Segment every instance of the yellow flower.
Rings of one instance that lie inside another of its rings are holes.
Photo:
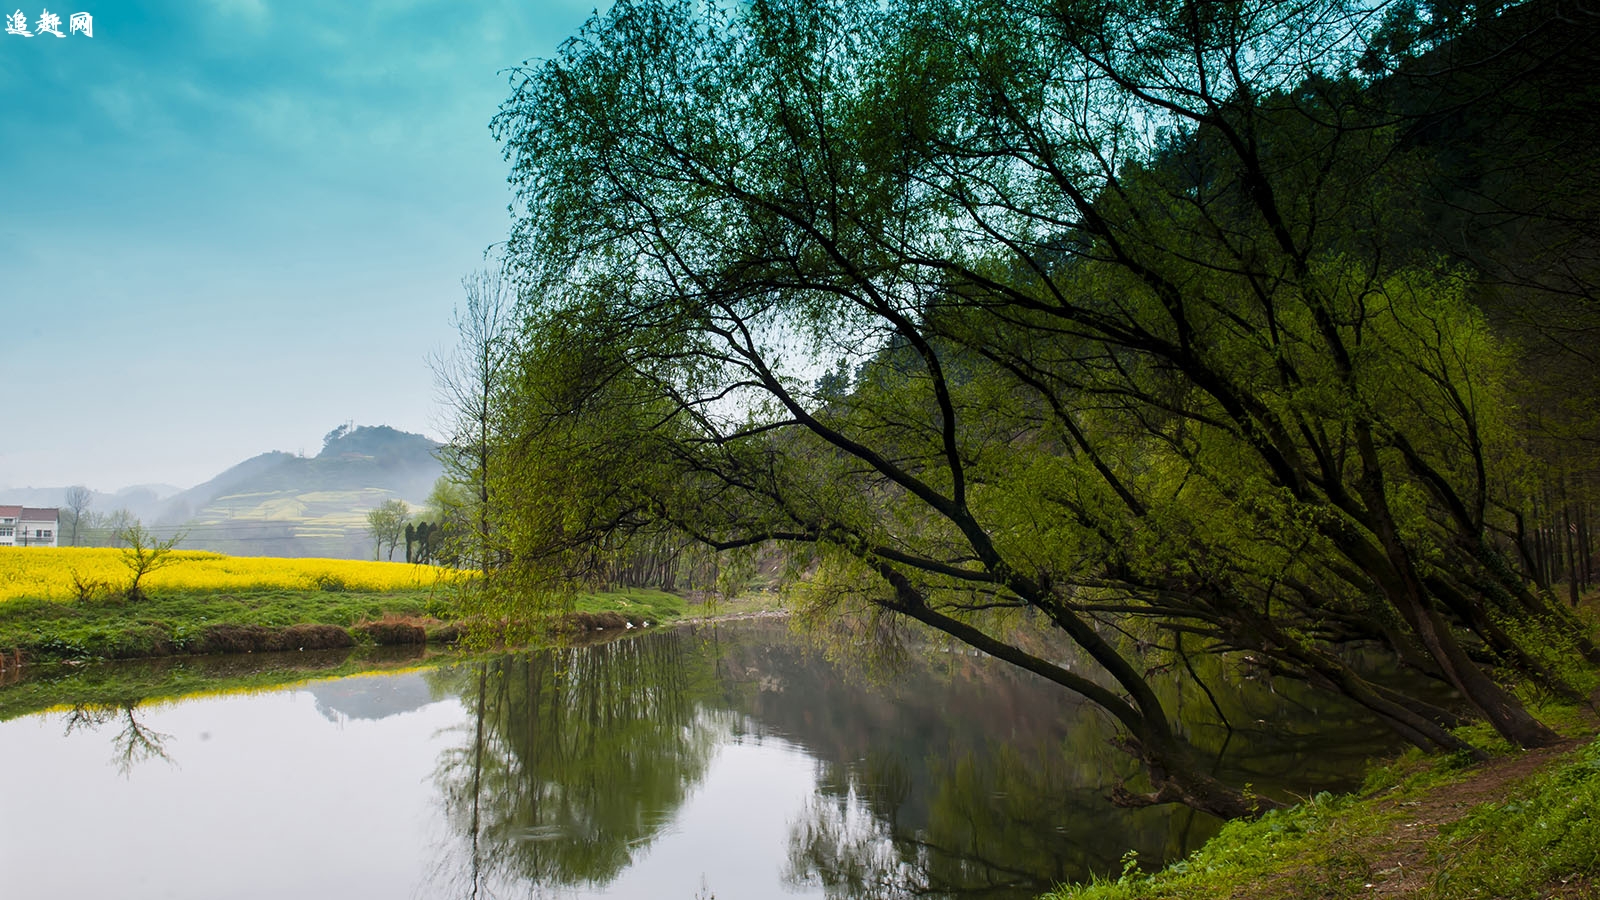
[[[305,590],[336,589],[370,592],[417,589],[455,581],[462,573],[442,567],[394,562],[351,560],[259,557],[233,557],[202,551],[175,551],[176,562],[147,576],[143,586],[148,590],[214,591],[262,589]],[[115,590],[130,577],[119,548],[28,548],[0,547],[0,602],[26,598],[68,600],[78,595],[75,583],[103,583]]]

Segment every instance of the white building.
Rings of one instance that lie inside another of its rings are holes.
[[[0,505],[0,546],[58,546],[57,535],[59,528],[59,509]]]

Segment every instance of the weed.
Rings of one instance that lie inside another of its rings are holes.
[[[342,593],[350,590],[349,586],[345,580],[339,576],[331,573],[320,573],[314,577],[314,583],[319,591]]]

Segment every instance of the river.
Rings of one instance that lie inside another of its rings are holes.
[[[76,898],[603,897],[607,898],[940,897],[1029,898],[1061,882],[1119,871],[1129,850],[1144,867],[1176,858],[1215,833],[1217,823],[1182,809],[1121,810],[1103,797],[1133,771],[1106,717],[1032,675],[956,647],[920,646],[897,669],[877,671],[834,662],[771,621],[667,629],[594,646],[489,657],[412,671],[320,681],[264,691],[35,713],[0,723],[0,877],[6,896]],[[1350,787],[1365,757],[1391,745],[1370,723],[1329,699],[1264,685],[1244,671],[1214,671],[1233,686],[1219,694],[1228,728],[1204,693],[1174,681],[1163,688],[1197,743],[1215,752],[1220,773],[1279,796]]]

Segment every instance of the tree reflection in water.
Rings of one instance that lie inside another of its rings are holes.
[[[1063,882],[1080,879],[1132,845],[1152,855],[1182,842],[1181,822],[1168,814],[1109,810],[1103,792],[1084,786],[1059,750],[1050,747],[1022,748],[997,742],[981,750],[954,749],[918,760],[916,777],[904,771],[905,761],[872,757],[837,769],[821,786],[805,817],[793,826],[786,879],[795,885],[820,885],[828,897],[879,898],[922,896],[1033,897]]]
[[[105,705],[78,704],[65,714],[63,735],[69,735],[79,731],[96,731],[114,722],[120,723],[121,727],[112,739],[114,751],[112,761],[120,773],[127,778],[140,763],[156,759],[176,764],[165,748],[165,742],[171,739],[171,735],[156,731],[140,721],[136,715],[138,700]]]
[[[818,764],[815,793],[799,819],[790,823],[784,877],[790,887],[842,898],[889,898],[916,895],[1030,898],[1057,884],[1114,871],[1130,847],[1147,867],[1176,857],[1213,834],[1218,824],[1183,809],[1117,810],[1105,798],[1120,780],[1137,776],[1110,720],[1074,703],[1051,684],[986,658],[934,649],[914,657],[887,683],[861,683],[777,627],[745,624],[738,627],[654,633],[610,644],[499,658],[434,674],[437,687],[459,695],[472,715],[436,772],[453,838],[439,869],[453,896],[604,887],[644,853],[703,777],[719,744],[752,734],[777,736],[803,749]],[[1361,757],[1384,746],[1368,722],[1321,697],[1309,708],[1292,684],[1272,688],[1221,669],[1200,669],[1197,676],[1231,683],[1216,695],[1220,710],[1186,677],[1163,686],[1192,740],[1217,752],[1219,768],[1264,790],[1310,791],[1347,784]]]
[[[891,717],[883,704],[858,703],[854,714],[873,736],[847,753],[830,754],[808,814],[793,826],[786,878],[791,884],[820,886],[829,898],[957,897],[1033,898],[1059,884],[1115,872],[1130,849],[1147,868],[1179,857],[1212,835],[1221,824],[1186,808],[1118,809],[1106,799],[1113,786],[1139,774],[1129,757],[1115,749],[1119,736],[1110,719],[1089,707],[1064,707],[1054,687],[1019,671],[963,654],[934,654],[909,667],[880,690],[893,700]],[[1217,753],[1217,768],[1274,795],[1348,786],[1365,756],[1388,747],[1388,736],[1359,715],[1318,695],[1319,708],[1306,705],[1311,693],[1292,683],[1273,686],[1220,669],[1212,659],[1193,676],[1161,684],[1169,709],[1181,710],[1190,740]],[[1228,679],[1230,690],[1216,693],[1220,709],[1202,696],[1196,678]],[[933,722],[940,723],[944,741],[929,741]]]
[[[696,711],[694,673],[709,674],[709,661],[687,658],[681,641],[648,638],[504,657],[435,673],[436,685],[460,694],[470,713],[465,742],[442,755],[436,773],[451,831],[461,840],[440,862],[440,876],[451,883],[452,895],[478,897],[493,885],[603,886],[625,869],[654,839],[704,773],[720,736],[727,731]]]

